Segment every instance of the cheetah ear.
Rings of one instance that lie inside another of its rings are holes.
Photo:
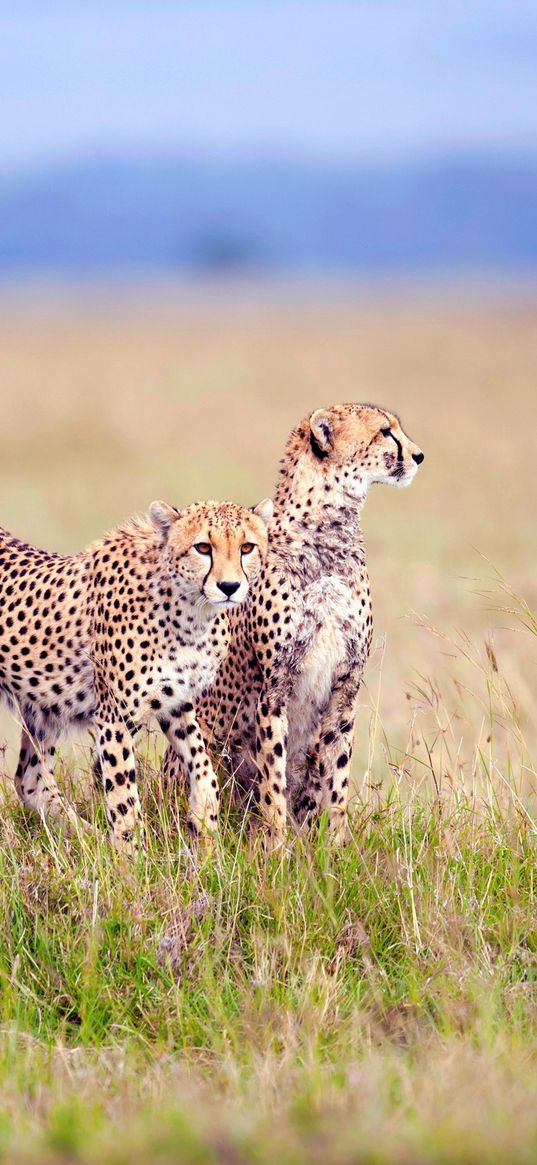
[[[333,448],[333,432],[332,423],[328,412],[323,409],[319,409],[312,414],[309,421],[310,427],[310,444],[313,454],[320,460],[326,459]]]
[[[172,525],[180,516],[180,511],[174,507],[163,501],[154,501],[149,508],[149,517],[151,522],[157,531],[164,537],[167,535]]]
[[[262,520],[267,528],[272,518],[274,509],[272,499],[266,498],[252,508],[252,512]]]

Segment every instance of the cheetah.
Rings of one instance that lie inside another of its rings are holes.
[[[238,783],[256,791],[269,847],[280,844],[285,831],[288,802],[293,802],[297,823],[310,822],[320,812],[327,811],[330,831],[337,841],[345,838],[351,760],[358,692],[372,639],[372,605],[359,515],[371,483],[409,486],[424,458],[423,451],[406,436],[396,415],[374,405],[350,403],[316,410],[292,431],[281,462],[267,557],[246,604],[231,616],[231,648],[211,687],[205,691],[196,709],[207,740],[225,748]],[[172,773],[178,767],[168,749],[164,769]]]
[[[160,501],[152,503],[148,516],[132,519],[71,558],[37,549],[0,530],[0,694],[20,718],[22,736],[14,786],[23,802],[41,814],[73,823],[79,818],[64,800],[51,772],[57,738],[70,727],[95,727],[108,821],[116,849],[133,854],[143,831],[135,770],[134,737],[140,727],[155,718],[182,761],[190,782],[188,825],[193,834],[213,829],[217,818],[218,786],[197,721],[194,704],[201,691],[210,685],[229,646],[229,613],[244,601],[263,561],[272,502],[264,501],[250,511],[233,503],[197,502],[181,510]]]

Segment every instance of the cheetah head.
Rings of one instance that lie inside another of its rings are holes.
[[[424,459],[423,451],[404,433],[397,415],[375,406],[364,404],[343,404],[315,411],[309,418],[309,449],[311,456],[333,489],[350,498],[362,497],[370,484],[379,483],[400,487],[410,485]]]
[[[192,504],[181,511],[162,501],[153,502],[149,511],[150,520],[157,534],[167,570],[175,590],[187,600],[208,611],[230,609],[244,600],[261,567],[267,548],[267,528],[272,516],[272,502],[266,499],[250,510],[233,503],[204,502]]]

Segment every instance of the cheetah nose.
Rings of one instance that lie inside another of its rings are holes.
[[[413,453],[412,456],[414,461],[419,465],[424,461],[424,454],[421,450],[417,453]]]
[[[223,581],[217,583],[218,588],[229,598],[238,590],[240,585],[238,582]]]

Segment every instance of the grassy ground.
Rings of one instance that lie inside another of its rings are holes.
[[[357,750],[352,840],[340,855],[329,852],[323,830],[307,844],[291,837],[285,853],[265,859],[236,807],[226,798],[221,842],[212,856],[192,862],[180,841],[185,806],[158,783],[160,741],[153,734],[141,742],[142,791],[151,850],[142,866],[123,869],[106,844],[102,807],[91,786],[88,740],[65,747],[59,773],[85,814],[96,817],[95,837],[68,840],[44,833],[15,802],[10,787],[16,733],[7,716],[1,723],[6,778],[0,833],[0,1161],[285,1163],[532,1161],[537,1157],[535,826],[535,685],[534,442],[535,305],[406,302],[272,305],[254,300],[194,310],[171,300],[151,309],[113,305],[5,314],[0,333],[4,387],[1,523],[41,545],[72,550],[160,495],[178,503],[194,496],[230,496],[249,502],[271,492],[276,462],[289,428],[307,410],[337,399],[371,399],[395,408],[428,457],[411,491],[374,491],[364,516],[375,602],[376,641],[364,691]]]

